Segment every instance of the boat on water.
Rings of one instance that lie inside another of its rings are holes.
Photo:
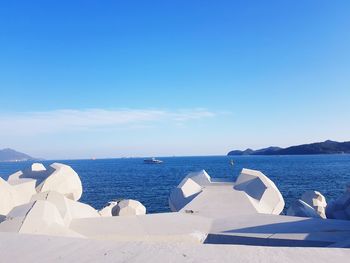
[[[153,158],[149,158],[151,159],[144,159],[144,163],[151,164],[158,164],[163,163],[163,161]]]

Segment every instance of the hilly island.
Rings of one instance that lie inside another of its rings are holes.
[[[231,156],[234,155],[300,155],[323,154],[339,154],[350,153],[350,141],[344,142],[339,142],[328,140],[327,141],[301,145],[291,146],[286,148],[276,147],[270,147],[257,150],[248,149],[244,150],[236,150],[230,151],[227,155]]]
[[[0,150],[0,162],[11,162],[24,161],[37,160],[37,158],[32,157],[24,153],[16,151],[12,149],[8,148]]]

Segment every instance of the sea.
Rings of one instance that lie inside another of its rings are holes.
[[[147,213],[169,212],[168,198],[172,188],[176,187],[189,172],[204,170],[213,178],[222,178],[235,180],[243,168],[260,170],[274,182],[280,190],[286,202],[285,210],[307,190],[317,190],[325,196],[328,203],[340,196],[345,190],[346,185],[350,182],[350,155],[346,154],[337,155],[306,155],[284,156],[223,156],[189,157],[158,157],[164,162],[160,164],[145,164],[142,158],[131,158],[84,160],[61,160],[41,161],[45,166],[55,162],[60,162],[71,166],[80,176],[83,186],[83,194],[80,200],[98,209],[102,208],[109,201],[122,198],[137,199],[147,207]],[[0,164],[0,176],[5,179],[11,174],[30,166],[31,162],[5,162]]]

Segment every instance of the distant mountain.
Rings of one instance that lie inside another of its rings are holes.
[[[254,153],[254,150],[247,148],[249,149],[243,150],[245,151],[238,150],[234,150],[229,152],[228,155],[250,155]]]
[[[14,150],[9,148],[1,150],[0,151],[0,162],[8,162],[21,161],[34,160],[37,158],[34,158],[28,155]]]
[[[249,148],[245,150],[241,151],[242,150],[234,150],[229,152],[228,155],[258,155],[268,153],[272,154],[275,150],[276,151],[283,149],[279,147],[267,147],[269,148],[265,148],[257,150],[253,150]]]
[[[299,155],[322,154],[333,154],[350,153],[350,142],[339,142],[328,140],[327,141],[315,143],[299,145],[286,148],[274,147],[270,147],[262,149],[256,150],[248,149],[243,151],[237,150],[230,151],[227,155]]]

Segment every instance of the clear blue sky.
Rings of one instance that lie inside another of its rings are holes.
[[[11,147],[43,158],[68,158],[141,156],[225,154],[230,149],[258,148],[272,145],[285,146],[329,139],[344,141],[350,138],[350,1],[294,1],[204,1],[50,1],[3,1],[0,6],[0,148]]]

